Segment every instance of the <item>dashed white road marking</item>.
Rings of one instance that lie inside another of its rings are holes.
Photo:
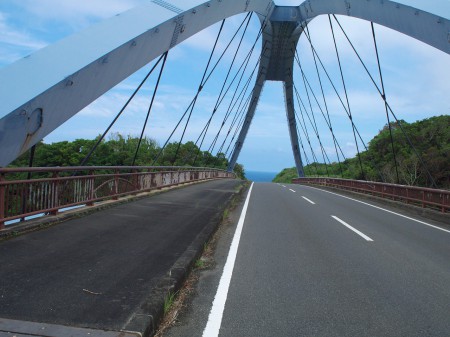
[[[310,188],[335,195],[339,197],[358,202],[361,204],[375,208],[392,214],[397,215],[403,218],[420,223],[423,225],[448,233],[450,233],[450,230],[445,229],[428,223],[424,221],[418,220],[402,214],[394,212],[384,208],[370,204],[366,202],[348,197],[344,195],[332,192],[325,190],[323,190],[320,188],[309,186],[304,186]]]
[[[428,223],[417,219],[400,214],[393,211],[388,210],[384,208],[377,206],[371,204],[339,194],[318,188],[310,186],[304,186],[309,188],[318,190],[344,198],[363,204],[383,211],[402,217],[412,221],[414,221],[430,227],[433,228],[440,230],[444,232],[450,233],[450,230],[445,229]]]
[[[301,197],[310,203],[313,204],[314,204],[316,203],[304,196]]]
[[[296,193],[296,191],[292,189],[289,189],[290,191]]]
[[[337,221],[351,230],[362,237],[367,241],[373,241],[372,239],[360,231],[351,226],[344,221],[337,217],[333,215],[331,217],[335,219]]]

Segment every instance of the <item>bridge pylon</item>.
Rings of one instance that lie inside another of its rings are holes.
[[[283,81],[286,115],[289,128],[290,139],[296,167],[297,171],[299,177],[304,177],[304,171],[301,157],[296,124],[293,91],[293,74],[295,50],[300,36],[303,30],[300,9],[296,6],[276,6],[267,20],[261,18],[263,29],[263,39],[258,76],[253,90],[251,99],[244,122],[228,165],[228,171],[233,171],[235,165],[237,161],[255,112],[265,81]]]

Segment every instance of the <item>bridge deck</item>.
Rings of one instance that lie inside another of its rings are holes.
[[[248,197],[248,204],[235,214],[235,225],[218,240],[214,267],[198,273],[199,281],[187,309],[178,315],[178,322],[164,337],[202,336],[207,337],[262,336],[450,336],[450,270],[449,266],[450,246],[450,225],[448,215],[443,215],[442,222],[432,221],[413,214],[407,210],[398,210],[394,204],[384,205],[373,200],[305,186],[255,183]]]
[[[133,314],[141,305],[143,300],[192,243],[201,231],[217,223],[224,206],[240,182],[233,180],[219,180],[190,186],[115,207],[81,218],[71,220],[49,229],[25,235],[0,243],[0,254],[2,261],[0,272],[0,317],[10,319],[113,330],[123,329]]]

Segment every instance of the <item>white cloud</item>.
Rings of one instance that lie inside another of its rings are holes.
[[[18,47],[24,47],[28,49],[33,50],[39,49],[47,45],[46,43],[38,39],[31,36],[31,35],[24,31],[19,30],[13,27],[8,23],[6,15],[0,12],[0,43],[4,43],[10,45]]]
[[[42,19],[48,19],[61,21],[74,20],[79,21],[86,17],[97,18],[107,18],[117,14],[121,13],[138,5],[147,2],[142,0],[100,0],[90,1],[68,0],[22,0],[22,6],[29,12]]]

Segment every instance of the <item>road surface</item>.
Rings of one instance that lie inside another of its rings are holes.
[[[0,271],[0,335],[4,326],[20,325],[11,320],[4,324],[3,319],[26,321],[121,331],[161,279],[168,274],[169,270],[205,227],[214,226],[221,220],[224,207],[240,182],[236,180],[217,180],[189,186],[114,207],[62,223],[48,229],[23,235],[0,243],[1,266]]]
[[[200,279],[197,291],[200,295],[192,300],[191,307],[178,324],[165,335],[170,337],[183,336],[227,337],[239,336],[450,336],[450,233],[448,225],[413,216],[389,206],[371,207],[376,203],[369,201],[357,202],[354,198],[306,186],[263,183],[255,183],[243,211],[234,236],[217,255],[219,269],[208,271]]]

